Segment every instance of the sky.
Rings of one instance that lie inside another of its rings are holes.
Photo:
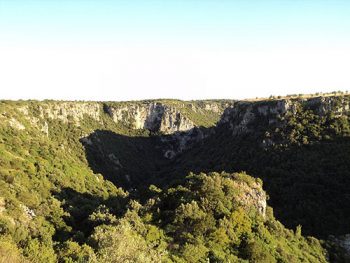
[[[189,100],[196,99],[240,99],[280,95],[350,90],[350,1],[346,0],[282,0],[278,1],[256,0],[122,0],[118,1],[106,0],[0,0],[0,99],[106,100],[111,101],[168,98]]]

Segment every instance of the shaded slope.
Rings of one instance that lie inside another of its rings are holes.
[[[89,164],[95,173],[101,173],[107,179],[127,189],[135,189],[147,182],[153,181],[160,177],[161,172],[170,161],[163,156],[160,146],[156,147],[160,140],[156,137],[140,136],[127,136],[114,133],[110,131],[102,130],[98,130],[86,137],[81,139],[86,151],[86,156]]]
[[[264,180],[266,189],[271,198],[269,202],[275,208],[277,218],[292,229],[301,224],[305,233],[321,237],[326,237],[331,234],[345,234],[350,232],[350,222],[345,219],[350,217],[350,203],[348,186],[350,182],[350,152],[348,109],[349,97],[332,97],[325,99],[321,97],[309,100],[245,102],[228,109],[217,126],[203,131],[207,135],[170,161],[161,156],[161,151],[167,146],[162,135],[149,137],[131,138],[106,132],[99,145],[86,147],[90,164],[112,181],[133,188],[143,188],[150,184],[164,186],[183,181],[183,176],[191,172],[229,171],[227,172],[245,171]],[[115,169],[116,161],[114,157],[122,159],[123,168]],[[109,154],[114,154],[111,160]],[[124,178],[127,174],[129,179]]]
[[[176,262],[213,259],[227,261],[227,257],[260,262],[286,261],[307,259],[311,262],[325,261],[325,255],[317,240],[302,238],[299,227],[296,232],[286,229],[274,219],[270,208],[267,220],[248,209],[242,211],[233,200],[242,199],[240,186],[255,180],[244,175],[221,174],[199,175],[186,178],[187,172],[232,171],[244,170],[267,181],[264,186],[280,220],[292,229],[302,223],[302,233],[325,237],[331,234],[349,233],[348,179],[349,163],[349,131],[348,114],[342,98],[331,98],[331,100],[295,101],[269,101],[253,103],[239,103],[229,109],[216,127],[195,128],[186,132],[167,135],[145,130],[136,130],[122,122],[117,122],[103,109],[104,103],[33,102],[1,103],[0,144],[1,157],[0,188],[0,244],[12,248],[28,259],[36,262],[75,261],[113,260],[111,256],[116,251],[123,251],[128,256],[145,256],[149,259],[164,255]],[[198,110],[197,121],[212,123],[212,117],[205,119]],[[138,244],[133,252],[124,245],[131,242]],[[176,151],[174,156],[163,156],[168,150]],[[115,186],[125,186],[130,194]],[[252,193],[247,186],[245,197]],[[184,141],[188,147],[180,148]]]

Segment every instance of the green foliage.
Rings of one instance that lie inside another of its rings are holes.
[[[293,257],[297,259],[303,258],[309,262],[326,262],[325,255],[320,243],[312,244],[306,239],[298,234],[286,229],[270,214],[263,215],[256,205],[262,197],[262,190],[259,181],[244,174],[212,173],[208,175],[202,173],[198,175],[190,174],[187,178],[185,184],[174,187],[161,192],[152,202],[146,202],[146,205],[137,209],[139,214],[153,213],[151,222],[160,228],[164,229],[170,243],[168,253],[174,262],[205,262],[209,259],[215,262],[237,262],[247,260],[251,262],[286,262]],[[250,192],[253,186],[256,191],[256,196],[252,196],[244,202],[240,200]]]
[[[198,126],[211,127],[208,138],[173,160],[164,159],[159,140],[170,137],[150,135],[148,131],[130,129],[126,124],[116,123],[104,112],[102,103],[96,103],[101,110],[98,120],[87,114],[77,122],[75,116],[52,118],[42,109],[59,108],[60,102],[0,102],[0,262],[260,262],[326,262],[327,254],[317,239],[303,237],[304,233],[313,234],[313,226],[323,227],[318,233],[340,232],[349,226],[340,218],[347,218],[348,210],[339,208],[346,198],[341,193],[348,184],[348,165],[349,143],[346,139],[350,134],[349,117],[332,111],[325,115],[319,114],[317,106],[311,107],[298,102],[294,113],[286,115],[283,120],[284,127],[268,125],[269,117],[257,119],[254,128],[256,135],[233,138],[231,130],[221,125],[213,127],[220,117],[220,113],[231,101],[212,101],[186,102],[171,100],[161,100],[168,105],[174,107]],[[265,211],[261,206],[265,199],[261,180],[241,172],[232,173],[243,170],[262,178],[271,198],[271,204],[275,207],[278,218],[296,231],[289,230],[276,220],[270,207]],[[326,243],[327,251],[333,251],[332,258],[341,258],[337,245]],[[273,148],[263,148],[257,143],[267,138],[277,142]],[[340,107],[341,102],[335,98],[333,108]],[[332,197],[340,202],[334,203],[327,201]],[[43,127],[48,124],[48,136]],[[231,173],[211,173],[224,170]],[[258,103],[276,103],[272,100]],[[126,186],[127,191],[116,186]],[[209,110],[216,105],[218,110]]]
[[[13,241],[10,236],[2,235],[0,238],[0,263],[24,263],[28,262],[22,255],[20,250]]]
[[[77,242],[69,241],[67,241],[60,245],[58,249],[57,248],[58,252],[59,262],[66,263],[74,263],[72,262],[83,263],[96,262],[96,257],[94,252],[92,248],[84,243],[81,247]]]
[[[33,239],[29,238],[26,242],[25,244],[23,253],[30,262],[38,263],[45,262],[51,263],[52,262],[56,262],[56,256],[52,247],[52,245],[45,243],[42,242],[38,239]]]
[[[148,244],[143,236],[126,220],[122,220],[116,226],[101,226],[96,228],[92,236],[92,241],[97,248],[97,262],[143,262],[160,262],[161,258],[161,254],[154,249],[153,249],[152,245]]]
[[[337,235],[343,235],[350,232],[350,220],[343,220],[350,217],[349,199],[350,169],[350,164],[348,160],[350,153],[349,115],[346,108],[349,103],[350,96],[329,98],[329,102],[320,104],[323,98],[316,99],[311,103],[301,99],[295,99],[286,102],[290,108],[285,114],[267,111],[266,116],[259,113],[259,109],[276,109],[278,101],[263,101],[243,104],[241,112],[250,109],[255,118],[248,125],[248,130],[239,135],[232,135],[231,124],[238,125],[241,120],[239,115],[227,123],[223,123],[214,129],[215,133],[184,153],[176,159],[176,166],[165,169],[164,173],[172,177],[181,180],[184,172],[221,171],[237,172],[246,171],[255,177],[260,177],[264,182],[264,186],[270,197],[269,204],[274,207],[277,218],[290,228],[295,229],[298,225],[302,225],[303,235],[311,235],[326,239],[330,234]],[[263,143],[270,140],[269,144]]]
[[[97,203],[103,205],[105,201],[116,205],[121,200],[126,197],[126,193],[92,172],[87,164],[84,151],[79,141],[80,134],[86,127],[78,128],[61,122],[57,120],[48,120],[50,136],[49,138],[40,131],[41,122],[33,122],[33,118],[40,116],[37,102],[29,105],[29,112],[34,115],[25,117],[18,109],[29,104],[20,102],[16,103],[10,103],[1,102],[0,107],[1,113],[7,112],[0,127],[0,236],[6,236],[9,241],[2,248],[16,246],[18,249],[12,253],[13,261],[29,260],[31,262],[56,262],[58,253],[54,249],[54,241],[65,241],[68,237],[78,240],[82,233],[80,228],[72,218],[71,213],[77,211],[68,209],[65,204],[73,204],[71,196],[64,200],[63,194],[68,187],[77,193],[92,194],[99,199]],[[14,128],[6,122],[14,118],[25,126],[24,130]],[[94,223],[85,223],[83,227],[83,232],[89,230],[88,225],[92,228]],[[87,219],[89,214],[82,214]],[[85,246],[81,250],[86,251]]]

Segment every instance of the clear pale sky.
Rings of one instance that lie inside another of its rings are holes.
[[[324,92],[338,90],[350,90],[350,1],[296,0],[265,1],[233,0],[157,0],[141,1],[81,0],[0,0],[0,99],[57,99],[80,100],[126,100],[160,98],[195,99],[218,98],[234,99],[286,94]]]

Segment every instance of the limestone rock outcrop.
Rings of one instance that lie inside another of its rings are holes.
[[[248,183],[243,181],[234,181],[234,185],[237,187],[238,191],[237,202],[238,202],[244,207],[248,208],[254,207],[255,210],[264,217],[266,216],[267,200],[266,202],[267,197],[265,192],[262,187],[262,184],[259,182]]]
[[[188,118],[182,114],[179,110],[174,107],[170,106],[160,103],[152,102],[147,104],[139,104],[108,106],[103,107],[107,113],[108,112],[115,122],[121,122],[125,124],[134,129],[145,129],[149,130],[153,132],[161,132],[165,134],[170,134],[176,132],[182,131],[186,131],[194,128],[195,124]]]
[[[221,125],[225,124],[229,126],[232,131],[232,134],[235,136],[251,132],[256,132],[256,127],[262,119],[265,121],[265,125],[283,126],[283,122],[287,114],[296,114],[297,110],[301,108],[304,110],[311,110],[321,116],[331,113],[338,117],[345,115],[350,113],[350,96],[333,96],[325,97],[321,96],[319,97],[290,99],[270,100],[252,102],[248,101],[240,101],[236,102],[230,107],[226,108],[220,121]]]
[[[101,108],[99,103],[95,102],[44,102],[42,103],[38,103],[34,113],[31,114],[36,118],[47,119],[57,119],[63,121],[64,123],[73,122],[77,125],[84,117],[88,116],[98,121],[100,120],[101,112]],[[24,115],[29,116],[30,115],[28,106],[24,106],[19,108],[19,109]]]
[[[48,120],[58,120],[64,123],[79,126],[87,117],[103,125],[103,115],[107,113],[114,122],[130,129],[144,129],[154,133],[171,134],[189,131],[194,128],[206,124],[214,125],[229,102],[223,101],[198,101],[188,102],[172,100],[164,100],[152,101],[110,102],[84,102],[62,101],[48,101],[23,103],[17,107],[17,110],[34,126],[40,129],[44,134],[48,135],[49,128]],[[12,126],[17,129],[25,129],[25,126],[20,124],[15,120],[10,120]]]

